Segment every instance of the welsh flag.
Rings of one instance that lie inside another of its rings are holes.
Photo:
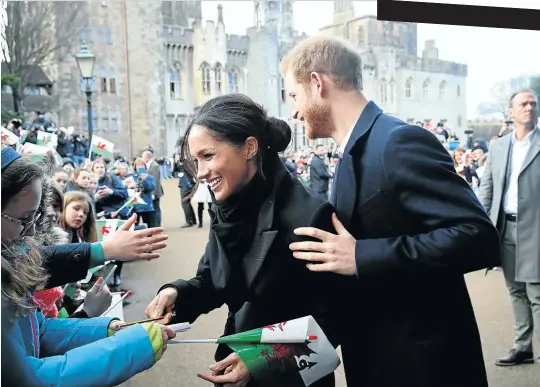
[[[111,142],[105,139],[95,135],[93,135],[91,145],[91,152],[95,153],[103,157],[108,159],[112,159],[113,157],[114,144]]]
[[[316,321],[310,316],[301,318],[272,325],[228,336],[221,337],[217,342],[226,344],[239,355],[246,365],[254,379],[262,386],[267,385],[277,386],[282,385],[309,386],[335,371],[340,364],[340,360],[335,350]]]
[[[19,137],[8,129],[2,127],[1,130],[1,144],[4,145],[13,145],[18,143],[19,141]]]
[[[58,144],[58,137],[56,134],[43,131],[37,131],[37,142],[36,140],[37,145],[39,145],[51,147],[56,148]],[[20,141],[23,142],[27,136],[28,132],[25,130],[21,130],[20,133]]]
[[[98,241],[103,241],[112,239],[117,231],[126,221],[117,219],[101,219],[96,221],[96,225],[98,236]],[[133,227],[129,230],[134,230],[134,225]]]
[[[126,201],[117,211],[118,212],[119,212],[125,208],[129,208],[139,204],[148,204],[140,197],[140,193],[136,193]]]
[[[48,146],[56,148],[58,144],[58,136],[55,134],[42,131],[38,131],[37,136],[37,144],[40,145]]]
[[[20,148],[19,153],[24,157],[28,157],[34,162],[38,162],[42,161],[48,154],[52,156],[57,164],[61,166],[63,164],[63,160],[61,156],[60,156],[55,149],[46,146],[42,146],[30,143],[26,143]]]

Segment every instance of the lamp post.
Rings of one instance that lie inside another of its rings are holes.
[[[87,107],[88,111],[87,116],[88,121],[89,147],[91,144],[93,133],[92,106],[92,93],[91,82],[93,77],[95,61],[96,58],[87,45],[86,42],[83,41],[80,52],[75,56],[81,75],[86,84],[86,88],[85,92],[87,97]]]

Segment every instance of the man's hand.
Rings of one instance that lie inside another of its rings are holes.
[[[321,242],[314,242],[310,241],[293,243],[289,246],[292,251],[295,258],[316,263],[307,263],[307,268],[312,271],[321,271],[332,272],[344,275],[356,275],[356,269],[355,252],[356,240],[346,229],[333,213],[332,222],[338,234],[334,234],[312,227],[304,227],[293,230],[296,235],[306,236],[321,240]]]
[[[225,359],[215,364],[213,364],[209,367],[212,372],[212,375],[199,373],[197,376],[202,379],[212,383],[221,385],[224,387],[243,387],[247,385],[252,378],[246,365],[236,353],[232,353]],[[223,375],[219,374],[223,371]]]

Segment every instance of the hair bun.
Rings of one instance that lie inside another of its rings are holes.
[[[269,145],[272,150],[276,152],[280,152],[284,151],[288,147],[292,137],[292,131],[288,123],[280,119],[273,117],[267,117],[267,128],[269,141]]]

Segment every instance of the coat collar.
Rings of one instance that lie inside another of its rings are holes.
[[[357,197],[359,190],[353,158],[354,151],[362,138],[370,131],[378,117],[384,112],[371,100],[364,109],[355,125],[345,149],[338,172],[338,180],[336,186],[336,203],[332,203],[337,210],[341,220],[345,227],[349,227],[352,217]]]

